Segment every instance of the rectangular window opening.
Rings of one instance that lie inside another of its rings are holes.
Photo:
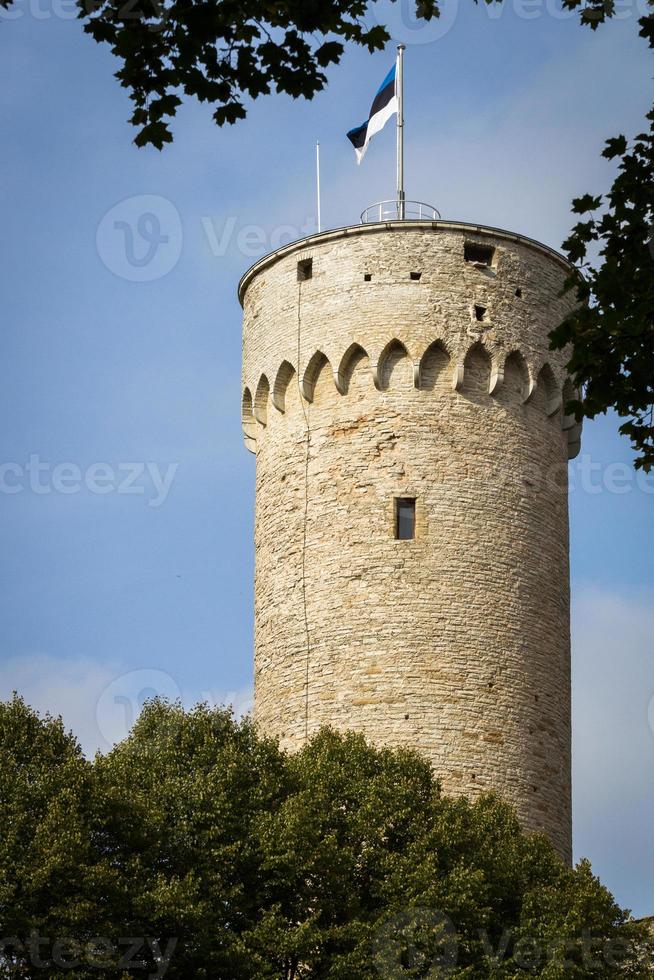
[[[411,272],[410,275],[410,279],[413,281],[420,281],[421,277],[421,272]]]
[[[489,268],[492,266],[495,252],[495,247],[472,242],[465,242],[464,247],[464,257],[465,261],[473,264],[478,267],[485,268]]]
[[[310,257],[309,259],[300,260],[297,264],[297,281],[299,282],[308,280],[312,278],[313,266],[313,261]]]
[[[409,540],[415,538],[415,510],[416,502],[415,498],[395,498],[395,537],[399,540]]]
[[[367,282],[371,282],[372,280],[372,276],[370,273],[366,273],[365,275],[364,273],[364,281]]]
[[[479,305],[475,305],[474,309],[476,321],[480,322],[484,321],[486,315],[487,309]]]

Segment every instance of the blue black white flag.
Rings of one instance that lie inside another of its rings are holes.
[[[382,83],[373,100],[368,120],[363,124],[349,131],[346,135],[354,147],[357,158],[357,163],[360,164],[365,154],[370,140],[376,133],[380,132],[390,117],[398,111],[398,101],[396,81],[396,65],[394,65]]]

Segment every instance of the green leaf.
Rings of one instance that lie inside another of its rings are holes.
[[[133,141],[137,146],[142,147],[148,145],[152,145],[161,151],[164,144],[172,142],[173,137],[167,125],[163,122],[150,122],[142,128]]]
[[[581,197],[574,199],[572,205],[572,211],[575,213],[581,214],[595,210],[599,208],[602,200],[601,196],[595,196],[590,194],[586,194]]]
[[[627,146],[627,140],[622,134],[620,136],[608,139],[605,148],[601,154],[608,159],[612,159],[617,156],[621,156],[626,152]]]

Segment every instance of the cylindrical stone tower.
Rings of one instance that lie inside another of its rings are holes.
[[[378,744],[416,748],[430,759],[445,792],[471,795],[493,788],[515,805],[525,829],[545,829],[566,859],[571,854],[570,677],[567,459],[579,450],[579,427],[561,411],[568,393],[563,354],[548,351],[548,334],[572,306],[574,294],[560,295],[569,264],[550,248],[506,231],[452,222],[407,220],[354,226],[319,234],[284,247],[254,264],[239,285],[244,311],[243,422],[246,445],[256,454],[255,721],[293,749],[323,725],[358,730]]]

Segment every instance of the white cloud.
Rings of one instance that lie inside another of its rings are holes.
[[[99,664],[88,658],[63,659],[43,654],[10,659],[4,662],[0,682],[0,698],[7,699],[15,689],[37,711],[61,716],[67,728],[74,732],[87,756],[92,756],[96,750],[105,751],[114,743],[126,737],[145,700],[156,695],[174,700],[179,699],[187,708],[202,700],[214,705],[231,704],[239,717],[251,709],[252,691],[250,687],[232,691],[203,690],[198,691],[180,686],[178,680],[165,671],[150,667],[135,670],[116,664]]]

